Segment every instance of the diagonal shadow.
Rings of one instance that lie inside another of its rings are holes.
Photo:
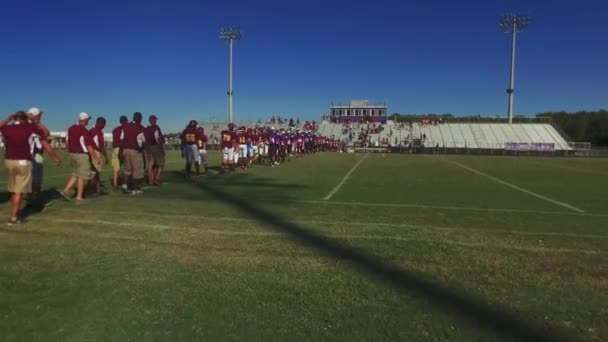
[[[193,184],[213,197],[243,212],[274,230],[286,234],[293,240],[305,246],[313,248],[319,252],[339,260],[348,262],[360,272],[370,275],[391,285],[398,290],[409,295],[413,294],[423,297],[435,306],[467,321],[474,327],[479,327],[504,338],[519,341],[573,341],[571,336],[566,337],[564,332],[549,331],[537,323],[526,321],[503,309],[491,307],[478,298],[436,283],[423,279],[414,273],[391,264],[362,250],[345,246],[308,229],[302,225],[290,222],[264,209],[253,202],[222,190],[215,186],[193,180]]]

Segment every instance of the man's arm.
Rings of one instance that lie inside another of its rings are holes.
[[[50,145],[45,138],[41,138],[41,144],[44,150],[53,158],[56,163],[57,167],[58,166],[62,163],[62,161],[59,156],[58,156]]]
[[[10,114],[9,116],[0,122],[0,129],[7,125],[14,120],[14,114]]]
[[[87,145],[86,147],[89,154],[95,163],[98,164],[100,163],[99,157],[95,151],[95,150],[92,145]]]
[[[46,126],[39,122],[35,122],[36,128],[42,133],[41,138],[42,138],[46,139],[50,134],[50,132]]]

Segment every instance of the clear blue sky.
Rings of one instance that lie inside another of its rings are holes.
[[[415,1],[238,1],[123,1],[3,1],[0,6],[0,108],[3,115],[35,105],[45,110],[45,121],[52,129],[63,130],[82,111],[105,116],[114,124],[120,114],[131,114],[135,111],[158,114],[162,125],[171,130],[183,127],[189,118],[204,119],[227,116],[228,106],[227,95],[228,47],[217,38],[220,26],[240,25],[244,37],[235,48],[235,114],[238,119],[256,120],[276,113],[318,120],[332,102],[361,98],[388,102],[390,112],[502,115],[506,110],[510,41],[496,26],[500,15],[506,12],[523,12],[532,16],[532,24],[518,39],[516,87],[516,113],[529,115],[548,110],[590,110],[608,107],[608,1],[557,1],[489,0],[467,1],[437,0]]]

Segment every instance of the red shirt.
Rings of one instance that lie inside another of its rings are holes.
[[[112,134],[113,138],[112,145],[113,148],[120,148],[122,145],[122,141],[124,137],[124,132],[123,134],[124,127],[128,124],[124,124],[119,126],[112,130]]]
[[[5,159],[10,160],[31,160],[32,158],[30,140],[33,134],[39,135],[42,140],[43,134],[38,128],[36,124],[27,122],[25,123],[14,124],[5,126],[0,129],[0,133],[2,134],[5,145]]]
[[[228,130],[225,130],[221,132],[221,147],[224,148],[232,148],[234,142],[237,138],[237,136],[236,132]]]
[[[146,141],[150,146],[154,146],[160,144],[162,136],[162,132],[159,126],[157,125],[148,125],[150,126],[146,127],[144,132]]]
[[[182,144],[191,145],[196,145],[201,139],[201,135],[200,131],[196,128],[186,127],[183,131],[181,136],[182,140]]]
[[[89,132],[93,140],[94,144],[94,148],[99,151],[101,151],[103,147],[105,150],[105,144],[104,135],[102,130],[96,127],[93,127]]]
[[[146,140],[145,139],[144,132],[145,128],[140,123],[136,122],[131,122],[125,126],[123,130],[124,135],[123,136],[122,145],[123,149],[128,149],[141,150]]]
[[[84,125],[76,124],[71,126],[68,130],[67,137],[68,153],[88,153],[86,146],[95,146],[91,135]]]

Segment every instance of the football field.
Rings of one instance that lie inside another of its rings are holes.
[[[189,180],[182,175],[183,162],[178,152],[171,152],[162,186],[148,189],[140,196],[110,194],[78,204],[56,199],[47,207],[33,208],[27,223],[17,227],[0,226],[0,341],[55,341],[308,340],[431,341],[556,340],[607,341],[608,333],[608,159],[327,153],[307,156],[273,168],[261,166],[231,174],[213,174]],[[67,165],[45,167],[45,188],[62,188],[70,172]],[[1,219],[8,218],[7,195],[2,194]],[[220,154],[212,154],[211,164],[216,171]],[[0,185],[6,192],[6,178],[3,170]],[[103,177],[108,186],[109,169]]]

